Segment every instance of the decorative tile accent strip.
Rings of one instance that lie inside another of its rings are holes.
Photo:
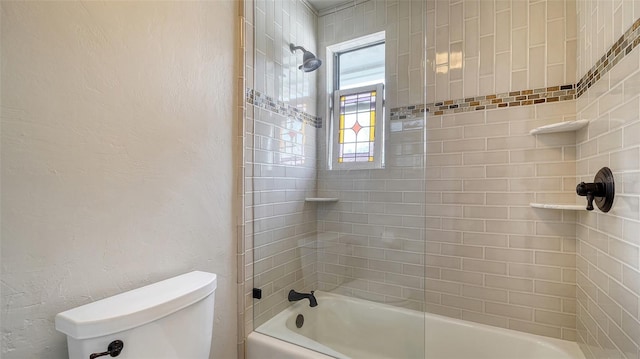
[[[390,116],[391,120],[404,120],[422,117],[424,112],[427,112],[434,115],[439,115],[492,109],[508,107],[523,106],[571,100],[576,98],[575,84],[556,86],[489,95],[431,103],[424,105],[415,105],[390,109]]]
[[[594,84],[615,65],[619,62],[637,46],[640,44],[640,17],[612,46],[581,79],[577,85],[577,97],[581,96],[584,92]]]
[[[278,101],[266,95],[247,87],[245,94],[245,98],[246,102],[253,105],[279,114],[291,118],[297,119],[304,123],[312,126],[316,128],[322,128],[322,119],[320,118],[304,112],[281,101]]]

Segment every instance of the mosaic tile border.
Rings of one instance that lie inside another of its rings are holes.
[[[577,91],[577,97],[581,96],[584,92],[594,84],[605,74],[618,63],[636,47],[640,44],[640,17],[612,46],[581,79],[576,85]]]
[[[322,119],[302,111],[281,101],[277,101],[271,97],[249,88],[247,88],[245,92],[245,99],[247,103],[290,118],[294,118],[304,123],[312,126],[316,128],[322,128]]]
[[[461,99],[430,103],[423,105],[417,105],[395,108],[390,109],[390,120],[400,120],[411,119],[421,117],[424,112],[434,115],[440,115],[474,111],[486,110],[500,108],[532,105],[572,100],[576,98],[575,84],[556,86],[534,89],[487,95]]]

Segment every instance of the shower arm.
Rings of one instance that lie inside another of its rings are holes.
[[[304,47],[300,46],[295,46],[292,44],[290,44],[290,50],[293,54],[295,51],[296,50],[302,50],[304,52],[308,52]]]

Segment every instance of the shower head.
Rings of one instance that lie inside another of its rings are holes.
[[[305,72],[311,72],[316,70],[322,65],[322,61],[318,58],[312,53],[308,51],[302,46],[295,46],[294,44],[290,44],[290,50],[292,53],[296,50],[303,50],[303,64],[298,67],[300,69]]]

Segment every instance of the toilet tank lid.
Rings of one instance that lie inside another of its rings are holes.
[[[216,274],[198,271],[188,273],[97,301],[57,314],[55,318],[55,326],[57,330],[76,339],[87,339],[115,333],[143,325],[166,316],[197,302],[214,292],[217,286],[217,279]]]

